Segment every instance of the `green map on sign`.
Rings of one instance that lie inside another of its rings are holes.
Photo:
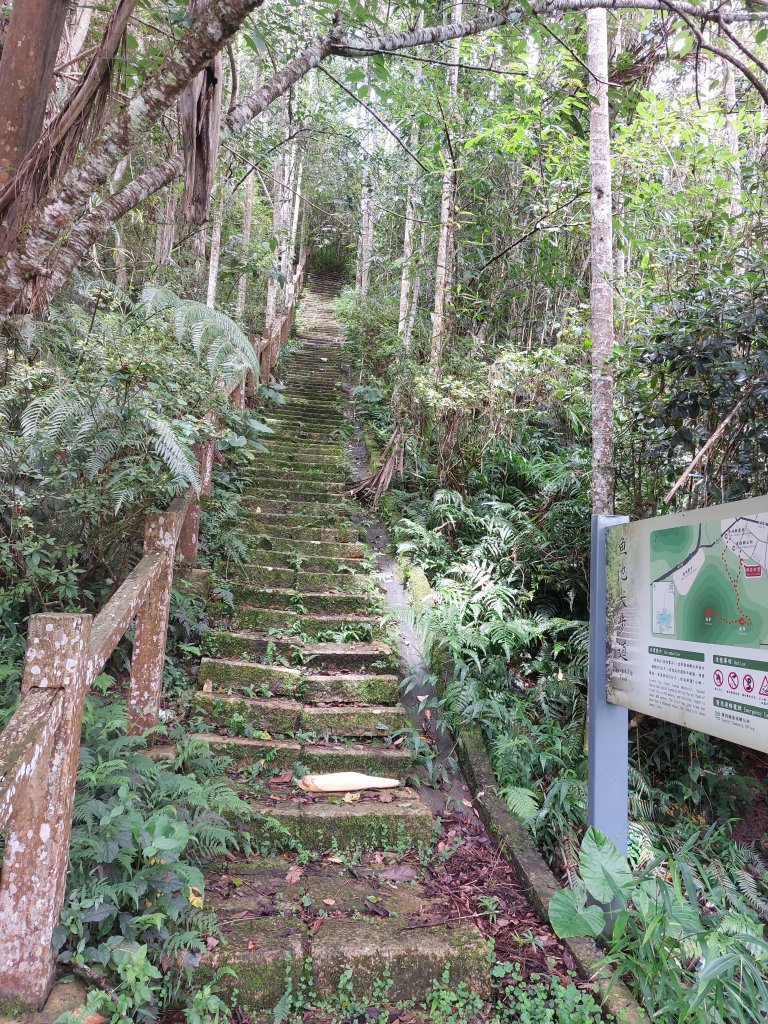
[[[700,643],[753,648],[768,647],[768,514],[758,514],[748,517],[727,518],[698,525],[675,527],[652,532],[650,540],[652,631],[656,636]]]

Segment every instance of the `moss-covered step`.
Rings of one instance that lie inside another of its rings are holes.
[[[375,799],[346,802],[340,797],[321,797],[311,802],[294,795],[284,796],[276,803],[265,796],[252,802],[253,808],[276,819],[291,837],[309,851],[322,851],[334,846],[340,850],[372,850],[384,848],[407,849],[430,840],[434,827],[434,817],[415,791],[405,787],[387,791],[389,802],[385,803]],[[323,898],[334,898],[339,909],[362,910],[365,902],[357,900],[357,892],[350,879],[336,894],[334,884],[324,875],[308,877],[301,889],[320,905]],[[384,894],[383,905],[393,913],[394,909],[386,898],[387,887],[378,887],[379,898]],[[261,829],[257,823],[251,830],[258,838]],[[373,889],[364,884],[373,895]],[[409,911],[418,909],[409,905]]]
[[[347,432],[349,428],[348,422],[342,419],[335,419],[327,421],[311,421],[303,417],[294,415],[288,416],[275,417],[267,419],[267,425],[279,436],[289,437],[297,442],[310,441],[319,441],[325,443],[341,442],[343,434]]]
[[[268,453],[259,455],[259,465],[271,468],[286,468],[292,470],[304,468],[325,468],[348,471],[351,467],[351,463],[345,454],[338,454],[302,453],[300,448],[289,449],[284,446],[273,450],[270,439],[266,439],[271,448]]]
[[[383,620],[381,616],[371,615],[313,615],[283,610],[242,606],[232,617],[228,616],[229,624],[238,631],[259,631],[268,630],[273,637],[278,635],[289,640],[293,637],[314,641],[343,640],[371,641],[383,633]]]
[[[244,496],[243,507],[249,511],[278,511],[296,514],[326,514],[334,518],[360,516],[360,508],[353,500],[337,494],[332,494],[324,497],[310,496],[292,492],[270,495],[258,494],[254,492],[252,496],[249,494]]]
[[[385,964],[392,981],[389,998],[399,1001],[412,1000],[421,1001],[433,983],[439,982],[448,967],[452,986],[462,982],[473,992],[487,1000],[491,995],[491,982],[487,943],[472,922],[457,925],[407,928],[399,917],[391,916],[353,920],[334,918],[324,921],[312,943],[312,961],[314,988],[320,998],[329,998],[336,992],[342,974],[349,971],[355,994],[365,998],[381,978]]]
[[[238,569],[234,584],[239,587],[254,588],[270,587],[287,588],[302,592],[313,592],[324,591],[337,593],[360,594],[369,592],[375,587],[370,574],[360,573],[328,573],[305,571],[303,564],[300,569],[267,565],[251,565]]]
[[[265,435],[265,443],[267,444],[269,453],[286,453],[289,457],[294,454],[301,456],[327,455],[335,458],[341,456],[343,452],[343,441],[335,439],[329,439],[327,435],[321,441],[312,441],[305,439],[299,440],[291,436],[280,434]]]
[[[367,550],[366,546],[359,542],[337,542],[320,539],[300,539],[263,532],[250,540],[249,551],[256,552],[266,549],[290,553],[298,552],[310,555],[318,554],[327,557],[338,557],[346,559],[365,557]]]
[[[283,474],[290,476],[298,476],[304,479],[327,479],[344,483],[351,487],[352,471],[350,465],[338,460],[331,460],[319,461],[311,456],[303,457],[298,453],[292,457],[286,456],[279,458],[266,458],[258,464],[265,476],[279,476]]]
[[[335,481],[304,479],[297,476],[288,480],[279,476],[259,477],[258,482],[248,491],[251,496],[266,496],[270,494],[291,495],[305,499],[309,497],[317,497],[324,501],[332,501],[329,495],[334,494],[343,495],[348,489],[348,484],[341,481]]]
[[[398,702],[400,694],[399,677],[393,674],[338,673],[330,675],[309,672],[303,677],[301,699],[307,704],[348,703],[363,703],[392,706]]]
[[[299,729],[304,733],[317,736],[329,736],[349,738],[366,738],[387,737],[408,726],[408,721],[401,706],[379,706],[363,705],[355,707],[330,705],[302,706],[299,716]]]
[[[256,607],[334,614],[371,612],[374,599],[368,595],[351,593],[331,593],[320,590],[316,592],[305,591],[299,592],[291,588],[271,588],[231,583],[231,588],[235,594],[235,599]]]
[[[337,672],[359,672],[367,670],[380,673],[392,672],[397,666],[396,658],[388,644],[379,641],[338,643],[330,642],[304,643],[247,630],[210,630],[203,639],[203,651],[207,657],[257,660],[271,655],[273,659],[282,658],[289,664],[322,674]]]
[[[296,407],[282,406],[279,411],[272,413],[266,418],[266,422],[276,431],[281,428],[297,426],[316,431],[323,429],[331,431],[348,425],[348,421],[340,410],[327,410],[327,411],[303,409]]]
[[[198,680],[203,691],[213,693],[224,693],[231,692],[276,697],[299,698],[306,688],[303,673],[298,669],[283,666],[267,665],[236,659],[221,660],[208,658],[202,658],[200,666]]]
[[[309,947],[309,929],[296,917],[270,916],[230,922],[221,910],[218,915],[225,942],[203,955],[194,973],[195,980],[201,984],[217,976],[217,988],[227,994],[237,989],[238,1005],[253,1010],[272,1009],[280,999],[289,980],[296,989],[301,978],[303,963]],[[231,967],[235,975],[217,975],[222,967]]]
[[[399,698],[399,676],[388,674],[339,673],[330,675],[305,672],[298,669],[235,659],[225,660],[202,658],[198,677],[202,690],[207,693],[242,694],[253,696],[294,698],[312,704],[365,704],[390,706],[396,704]]]
[[[300,744],[291,740],[267,739],[227,736],[211,732],[191,733],[192,738],[207,742],[215,753],[230,756],[236,766],[256,765],[266,771],[281,773],[299,768],[318,773],[352,771],[407,780],[414,767],[414,760],[410,752],[380,743],[320,743]]]
[[[220,730],[233,730],[237,732],[249,728],[255,732],[262,732],[278,736],[293,736],[300,727],[302,704],[292,699],[252,697],[200,691],[187,696],[187,707],[190,713],[200,715],[208,725]]]
[[[264,567],[283,568],[292,568],[299,564],[301,571],[336,574],[343,573],[361,574],[364,564],[362,558],[343,558],[318,554],[304,555],[295,552],[275,551],[261,549],[254,553],[255,557],[235,570],[235,578],[248,579],[252,569],[259,569]]]
[[[292,736],[299,732],[315,736],[330,736],[347,739],[387,737],[407,724],[401,707],[365,706],[304,706],[296,700],[199,691],[188,696],[187,705],[190,712],[202,716],[207,724],[224,731],[233,729],[237,732],[249,727],[255,732],[264,732],[278,736]]]
[[[339,511],[326,512],[325,507],[311,511],[296,512],[289,507],[278,510],[265,509],[261,503],[257,503],[241,516],[241,524],[256,531],[268,526],[284,527],[292,534],[301,536],[306,529],[315,528],[326,529],[331,527],[337,530],[349,526],[349,516]]]
[[[350,526],[325,527],[312,527],[306,526],[298,528],[289,524],[263,522],[260,518],[255,518],[250,525],[252,542],[256,537],[268,539],[273,547],[292,550],[297,542],[302,545],[313,541],[322,544],[352,544],[361,541],[361,529]]]
[[[358,509],[350,502],[336,498],[330,502],[312,501],[303,501],[300,496],[291,496],[281,495],[253,497],[245,495],[243,502],[243,506],[246,512],[261,512],[324,515],[334,521],[348,517]]]

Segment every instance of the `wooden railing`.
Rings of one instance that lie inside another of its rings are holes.
[[[173,500],[167,511],[146,516],[143,557],[98,614],[38,614],[30,617],[19,707],[0,735],[0,831],[6,832],[0,879],[0,999],[19,998],[39,1007],[44,1003],[53,981],[55,966],[52,938],[64,901],[84,700],[93,680],[101,671],[130,625],[135,622],[128,703],[129,732],[137,735],[159,721],[168,619],[176,556],[189,566],[196,562],[200,519],[200,498],[210,494],[215,445],[210,441],[198,451],[200,495],[191,490]],[[306,253],[302,252],[286,308],[261,350],[262,377],[266,350],[269,374],[289,333],[306,264]],[[248,374],[228,394],[235,408],[244,408],[249,387]]]

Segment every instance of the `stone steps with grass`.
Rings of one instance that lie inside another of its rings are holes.
[[[351,434],[344,401],[340,331],[330,308],[334,288],[318,284],[303,301],[299,345],[283,360],[284,402],[266,418],[272,428],[258,483],[244,499],[249,540],[247,562],[228,574],[233,605],[205,637],[198,690],[189,701],[190,733],[206,739],[215,751],[233,757],[233,783],[256,814],[247,825],[257,850],[279,843],[289,852],[274,858],[255,855],[208,873],[207,900],[218,915],[226,941],[202,957],[201,974],[226,966],[235,967],[239,1005],[251,1012],[274,1008],[284,990],[286,975],[297,985],[302,976],[320,994],[331,994],[349,969],[357,990],[372,993],[378,980],[390,977],[392,997],[419,1000],[450,964],[452,981],[464,981],[479,993],[488,991],[487,949],[472,921],[453,928],[436,921],[423,925],[433,900],[412,869],[402,870],[397,860],[408,850],[430,850],[439,823],[412,784],[418,767],[404,735],[412,728],[400,701],[398,660],[358,505],[349,498],[352,470],[345,439]],[[295,783],[304,773],[351,771],[397,778],[395,789],[340,795],[305,794]]]

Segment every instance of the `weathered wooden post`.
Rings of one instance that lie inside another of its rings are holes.
[[[128,705],[129,733],[135,735],[157,724],[161,702],[163,673],[177,532],[177,513],[168,512],[148,515],[145,526],[144,554],[159,550],[163,556],[161,566],[148,591],[147,596],[137,616],[131,665],[131,681]]]
[[[190,502],[182,525],[177,548],[179,556],[185,563],[192,565],[196,564],[199,535],[199,530],[201,511],[201,505],[200,498],[210,495],[212,483],[212,475],[214,456],[214,443],[210,441],[198,447],[198,461],[200,485],[200,497],[195,496]]]
[[[44,1003],[53,982],[55,966],[52,938],[64,901],[84,697],[89,684],[88,663],[92,616],[77,614],[39,614],[30,618],[22,690],[22,705],[40,691],[60,691],[62,703],[58,727],[52,733],[44,731],[31,754],[32,771],[13,796],[13,808],[8,825],[0,879],[0,996],[19,998],[39,1007]]]
[[[232,406],[236,409],[241,410],[245,408],[246,400],[246,382],[244,376],[243,378],[232,393],[231,398]]]
[[[260,352],[260,384],[269,384],[271,367],[271,336],[268,332],[264,332],[266,336],[262,338],[262,346]]]

